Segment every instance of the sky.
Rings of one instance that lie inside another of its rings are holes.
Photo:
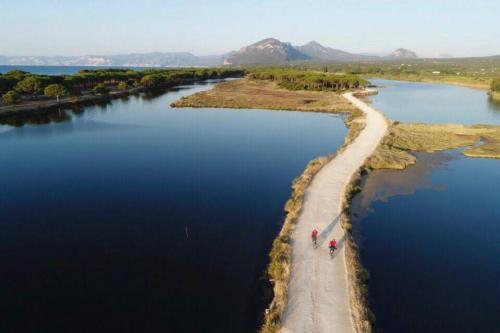
[[[492,0],[313,0],[137,0],[0,0],[0,54],[9,56],[30,55],[38,56],[139,53],[158,51],[163,52],[186,51],[197,55],[222,54],[265,38],[272,37],[299,45],[315,40],[326,46],[351,52],[384,54],[401,47],[416,51],[421,56],[438,56],[444,54],[455,56],[479,56],[500,54],[500,0]]]

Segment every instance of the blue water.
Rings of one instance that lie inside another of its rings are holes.
[[[497,317],[500,312],[500,211],[498,190],[500,186],[500,164],[499,160],[466,158],[454,153],[419,154],[417,165],[402,171],[376,171],[365,178],[363,191],[356,197],[353,203],[358,239],[361,244],[361,260],[371,275],[369,283],[371,307],[376,317],[375,332],[500,332],[500,322]]]
[[[93,69],[116,68],[124,68],[138,70],[143,70],[149,67],[131,67],[111,66],[107,67],[99,66],[39,66],[17,65],[0,65],[0,73],[6,73],[12,70],[20,70],[28,72],[35,74],[46,75],[69,75],[74,74],[80,71],[85,69],[89,70]]]
[[[333,115],[277,111],[213,109],[173,109],[168,106],[174,100],[212,86],[196,85],[158,96],[141,95],[75,111],[55,111],[43,116],[8,121],[22,127],[0,126],[1,171],[0,178],[0,332],[235,332],[254,331],[266,304],[261,288],[269,249],[282,221],[284,204],[289,196],[292,181],[312,158],[334,152],[343,140],[346,132],[342,119]]]
[[[492,101],[485,91],[478,90],[464,87],[440,84],[410,82],[390,80],[370,79],[372,83],[380,86],[379,94],[370,98],[373,102],[373,106],[391,119],[406,122],[441,123],[486,124],[500,124],[500,103]]]

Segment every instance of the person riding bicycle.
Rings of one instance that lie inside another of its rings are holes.
[[[314,228],[311,233],[311,237],[314,244],[316,244],[317,239],[318,231]]]
[[[331,240],[329,244],[330,254],[333,254],[334,250],[338,249],[337,248],[337,242],[335,238]]]

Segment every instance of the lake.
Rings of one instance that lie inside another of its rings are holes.
[[[355,236],[361,247],[360,252],[362,263],[370,271],[371,277],[369,283],[371,308],[376,316],[375,332],[500,332],[498,316],[500,312],[500,208],[498,204],[500,183],[500,161],[492,159],[477,159],[464,157],[458,150],[432,154],[417,153],[417,164],[403,171],[391,170],[377,170],[363,178],[363,190],[353,199],[351,213],[355,228]],[[454,86],[372,80],[389,88],[382,88],[380,95],[373,98],[373,105],[394,119],[408,121],[425,121],[427,116],[432,122],[499,123],[498,111],[492,108],[483,92]]]
[[[182,87],[161,95],[144,94],[72,111],[53,111],[40,116],[12,119],[7,122],[20,127],[0,125],[0,150],[2,154],[0,183],[0,332],[88,332],[97,331],[120,332],[236,332],[255,331],[269,299],[264,274],[272,241],[281,228],[284,205],[290,194],[291,183],[303,170],[310,159],[334,152],[343,141],[346,131],[342,118],[334,115],[279,111],[212,109],[175,109],[168,107],[171,102],[198,91],[212,88],[210,83]]]
[[[444,123],[481,124],[500,124],[500,103],[491,100],[485,91],[463,87],[441,84],[399,81],[393,80],[369,79],[374,84],[379,86],[379,94],[369,98],[376,109],[383,111],[385,115],[394,120],[405,122]]]

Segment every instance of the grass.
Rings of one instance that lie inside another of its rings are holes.
[[[500,101],[500,92],[496,91],[491,91],[490,94],[491,98],[496,101]]]
[[[351,178],[345,192],[345,197],[343,201],[342,220],[342,226],[346,233],[346,238],[345,257],[349,284],[348,285],[348,290],[354,324],[356,332],[371,333],[373,324],[375,320],[375,316],[369,307],[368,296],[368,283],[370,275],[367,269],[362,266],[359,254],[359,248],[353,237],[352,231],[353,227],[349,215],[350,202],[355,194],[361,191],[361,173],[364,168],[362,166]]]
[[[292,91],[279,88],[276,82],[260,80],[243,79],[224,82],[217,85],[211,90],[197,93],[193,95],[183,98],[171,104],[174,107],[212,107],[245,109],[249,108],[255,109],[287,110],[306,111],[334,113],[358,112],[358,110],[339,94],[334,92],[302,91]]]
[[[465,147],[463,154],[470,157],[500,158],[500,126],[492,125],[474,125],[470,126],[455,124],[440,125],[403,123],[394,122],[391,126],[388,133],[377,150],[367,163],[367,167],[371,169],[403,169],[417,161],[410,151],[425,152],[431,152]]]

